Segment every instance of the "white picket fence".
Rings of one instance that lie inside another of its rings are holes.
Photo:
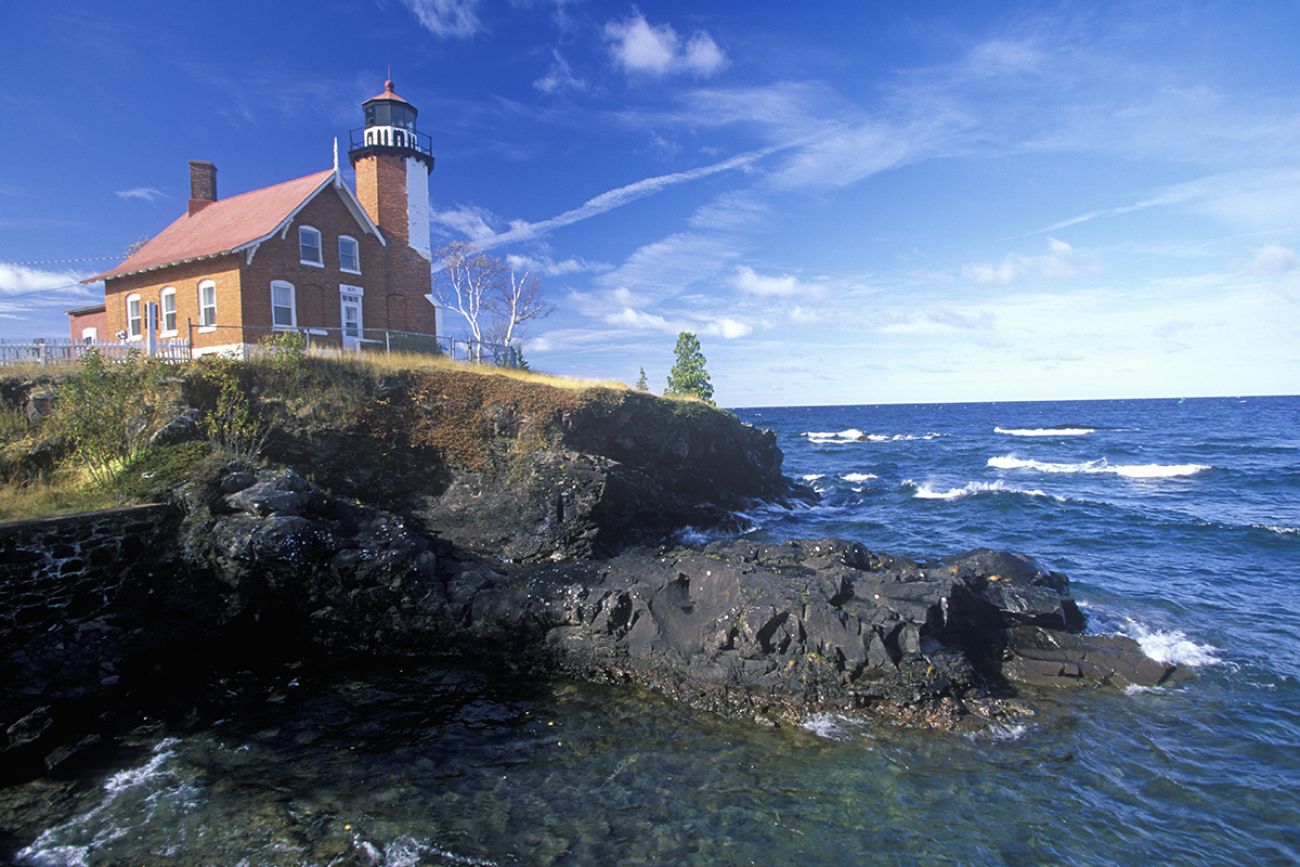
[[[0,366],[34,364],[43,366],[76,363],[92,348],[108,361],[119,362],[146,353],[146,345],[140,341],[75,341],[70,338],[32,339],[0,339]],[[158,342],[154,356],[168,363],[190,362],[192,355],[188,340],[164,340]]]

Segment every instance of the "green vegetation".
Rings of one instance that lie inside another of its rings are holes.
[[[177,390],[165,364],[155,359],[134,356],[119,364],[110,364],[93,349],[82,358],[78,373],[61,389],[51,422],[54,433],[66,439],[76,460],[95,482],[105,485],[111,481],[122,464],[138,456],[146,446],[149,436],[170,418]]]
[[[649,391],[648,381],[644,367],[641,367],[639,371],[639,375],[635,385],[636,390],[644,392]]]
[[[676,360],[667,380],[667,389],[664,396],[693,396],[712,405],[713,389],[706,367],[706,360],[696,335],[690,332],[680,332],[674,351]]]

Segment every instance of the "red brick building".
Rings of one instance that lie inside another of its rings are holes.
[[[275,331],[300,330],[314,342],[359,350],[364,342],[381,345],[390,340],[431,342],[436,332],[435,308],[431,302],[428,178],[434,164],[428,137],[416,131],[416,109],[395,93],[389,80],[384,92],[364,102],[365,127],[353,132],[349,156],[355,170],[357,189],[355,195],[335,168],[220,200],[217,196],[216,167],[209,162],[191,161],[189,209],[114,269],[87,279],[105,281],[105,322],[99,329],[99,339],[143,340],[155,304],[158,338],[190,338],[196,354],[216,351],[241,353]],[[74,336],[80,335],[79,311],[70,311]]]

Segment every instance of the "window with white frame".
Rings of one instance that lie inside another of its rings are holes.
[[[360,274],[359,251],[359,245],[356,239],[350,236],[343,235],[338,238],[339,254],[339,267],[341,271]]]
[[[177,327],[176,296],[176,288],[168,286],[163,289],[160,296],[161,329],[164,334],[175,334]]]
[[[130,294],[126,300],[127,332],[128,339],[140,339],[143,332],[142,309],[141,296],[137,294]]]
[[[200,327],[215,327],[217,308],[215,283],[210,280],[204,280],[198,284],[200,319]]]
[[[287,282],[278,280],[271,282],[272,326],[279,328],[291,328],[296,327],[295,289],[293,285]]]
[[[312,226],[302,226],[299,230],[300,262],[303,264],[324,267],[321,239],[321,233]]]

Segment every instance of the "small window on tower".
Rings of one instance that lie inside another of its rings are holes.
[[[351,273],[360,273],[359,254],[359,246],[357,240],[349,236],[339,236],[339,269]]]
[[[316,266],[323,267],[323,260],[321,242],[321,233],[315,228],[308,226],[301,226],[299,232],[300,256],[300,263]]]

